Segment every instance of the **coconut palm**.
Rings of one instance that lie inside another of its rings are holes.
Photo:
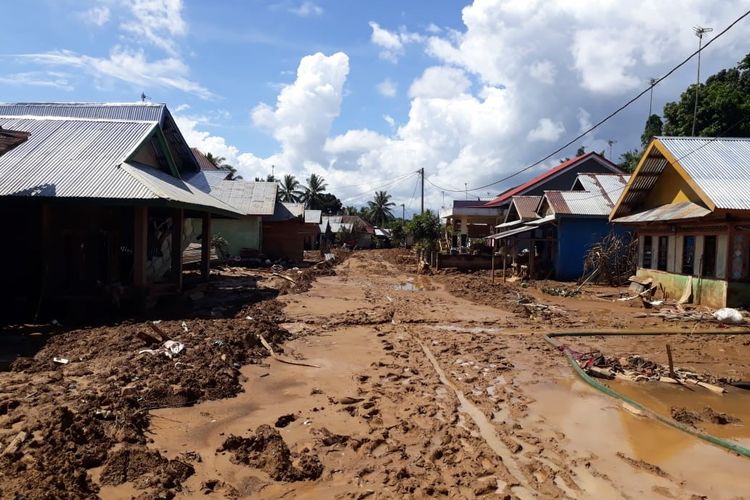
[[[388,221],[394,218],[392,211],[392,208],[397,205],[391,201],[391,196],[384,191],[377,191],[373,200],[368,202],[368,210],[369,220],[374,224],[380,226],[384,225]]]
[[[359,215],[359,212],[357,208],[353,206],[345,206],[343,210],[343,215],[354,216]]]
[[[286,174],[280,182],[278,192],[280,201],[287,202],[298,202],[303,193],[299,190],[300,184],[293,174]]]
[[[306,180],[307,184],[304,188],[301,198],[301,201],[305,203],[306,207],[312,209],[317,210],[321,209],[323,202],[322,196],[325,192],[327,185],[322,177],[314,173]]]
[[[205,154],[206,159],[217,168],[221,168],[226,158],[218,156],[216,156],[209,152]]]

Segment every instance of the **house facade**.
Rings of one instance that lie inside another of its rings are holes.
[[[292,262],[300,262],[304,260],[304,252],[306,248],[311,249],[318,239],[320,233],[319,226],[321,218],[321,210],[306,210],[304,204],[300,203],[277,202],[275,204],[273,215],[262,217],[262,230],[263,234],[262,247],[263,255],[273,260],[284,260]]]
[[[0,155],[0,213],[9,228],[0,250],[0,260],[13,263],[7,270],[5,279],[15,287],[2,289],[0,301],[6,315],[22,317],[74,312],[74,308],[104,310],[129,303],[146,305],[160,294],[178,292],[182,287],[182,253],[197,225],[192,222],[201,220],[202,275],[208,277],[212,218],[240,216],[233,208],[182,180],[199,168],[166,106],[159,104],[24,103],[0,105],[0,128],[26,133],[26,140]]]
[[[639,247],[637,276],[651,279],[662,286],[669,298],[691,297],[693,303],[714,307],[741,307],[750,305],[750,139],[683,137],[656,137],[648,147],[610,216],[613,222],[631,227],[637,232]]]

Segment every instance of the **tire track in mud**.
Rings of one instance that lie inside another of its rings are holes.
[[[510,489],[520,498],[533,498],[531,485],[527,482],[523,473],[512,456],[511,452],[502,442],[498,436],[493,425],[487,418],[485,414],[465,397],[463,393],[450,382],[432,352],[423,342],[416,340],[438,376],[441,383],[453,392],[460,403],[458,410],[468,415],[477,427],[480,435],[484,441],[501,459],[503,464],[511,475],[518,481],[519,485],[510,485]]]

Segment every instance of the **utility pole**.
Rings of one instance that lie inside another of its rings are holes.
[[[652,114],[653,91],[654,86],[656,82],[656,79],[652,77],[651,79],[650,77],[650,86],[651,84],[650,91],[649,112],[648,116],[649,118]]]
[[[699,97],[700,73],[701,56],[702,42],[702,38],[704,34],[713,31],[713,29],[699,26],[695,26],[693,29],[696,35],[699,39],[698,51],[697,76],[695,94],[694,114],[693,118],[692,129],[692,136],[695,136],[698,103]]]
[[[465,199],[468,200],[468,183],[465,182]]]
[[[424,197],[425,177],[424,168],[421,168],[419,171],[421,175],[421,210],[420,214],[424,214]]]
[[[405,220],[405,204],[402,203],[401,205],[402,209],[402,222],[406,221]]]

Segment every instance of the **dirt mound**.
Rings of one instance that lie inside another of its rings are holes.
[[[194,469],[192,465],[176,460],[169,460],[163,457],[156,451],[143,448],[127,447],[112,454],[105,464],[101,477],[101,484],[118,485],[127,482],[133,482],[138,489],[155,488],[161,490],[179,488],[181,483],[194,473]]]
[[[245,465],[265,471],[273,479],[279,481],[294,481],[318,479],[322,473],[323,467],[317,456],[308,453],[304,450],[296,459],[296,464],[293,463],[293,455],[277,430],[267,425],[260,425],[254,434],[247,438],[231,435],[217,451],[221,452],[226,451],[232,452],[231,462]]]
[[[717,412],[708,406],[699,411],[693,411],[685,408],[673,407],[671,410],[671,415],[673,419],[681,423],[695,427],[698,423],[708,423],[718,425],[724,425],[741,422],[739,418],[723,413]]]
[[[476,274],[467,275],[461,274],[448,274],[437,277],[443,283],[451,294],[480,304],[506,309],[524,317],[528,317],[529,313],[524,304],[534,303],[534,299],[530,295],[517,291],[511,286],[499,282],[493,283],[483,276]]]

